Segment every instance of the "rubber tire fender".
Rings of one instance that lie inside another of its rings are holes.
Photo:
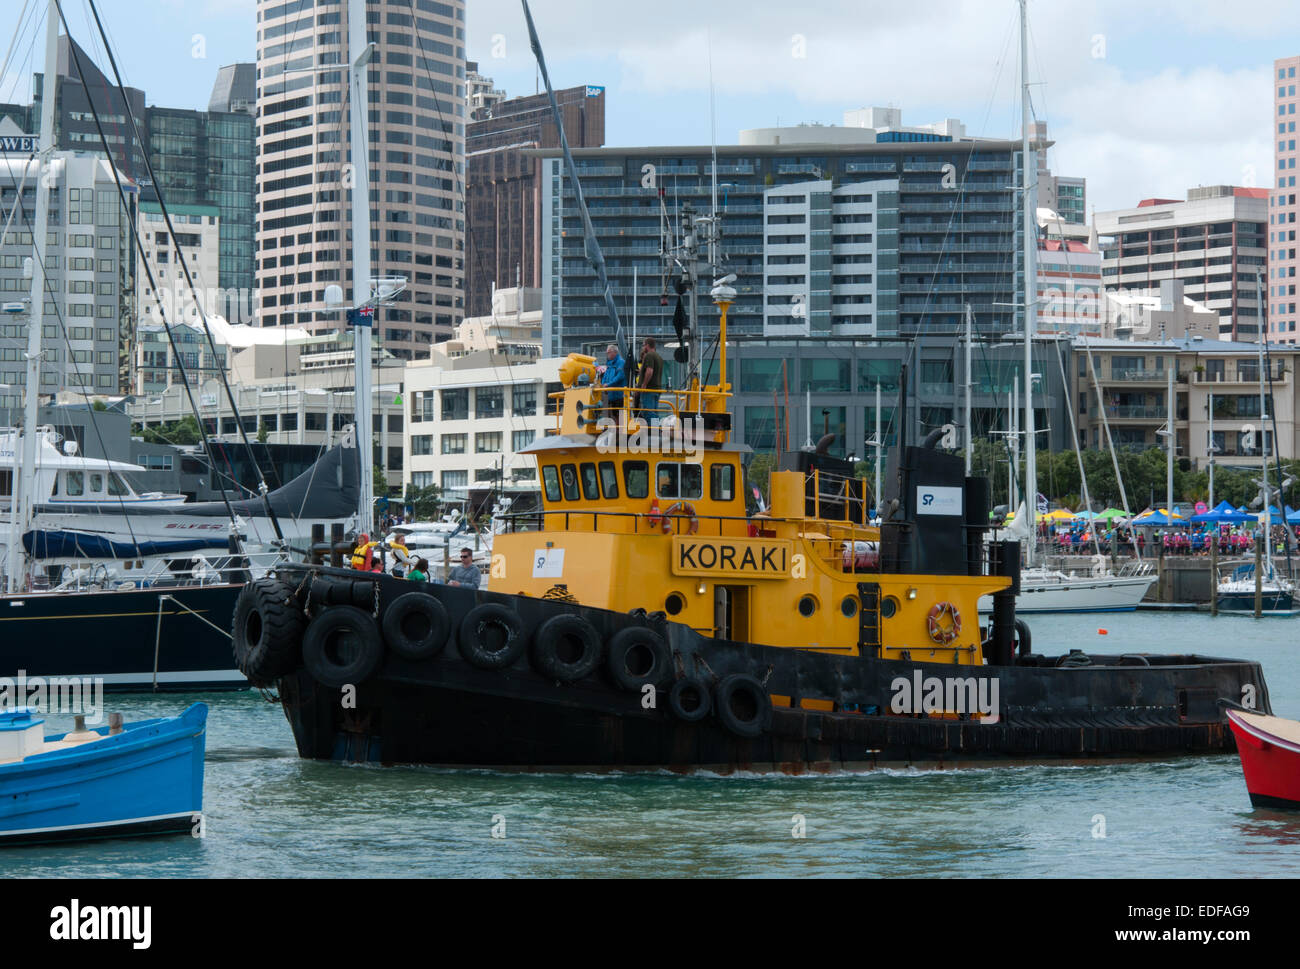
[[[535,635],[533,643],[533,664],[545,677],[565,683],[576,682],[590,675],[599,665],[603,656],[603,643],[598,632],[590,622],[581,616],[573,614],[560,614],[550,618],[543,623]],[[582,651],[576,660],[566,661],[560,656],[560,647],[566,642],[576,642]]]
[[[486,603],[476,607],[466,614],[459,627],[459,650],[464,659],[473,666],[486,670],[501,670],[513,665],[524,651],[526,642],[522,634],[522,624],[518,615],[503,605],[495,603]],[[489,650],[483,640],[483,629],[491,624],[506,631],[505,644],[498,650]]]
[[[743,738],[755,738],[763,734],[770,724],[772,712],[771,700],[761,683],[754,677],[748,674],[730,674],[722,679],[717,688],[715,699],[715,705],[718,718],[731,733]],[[735,709],[734,702],[747,695],[755,710],[753,717],[744,717]]]
[[[384,646],[378,625],[369,614],[353,606],[333,606],[318,614],[308,626],[302,642],[304,665],[312,677],[324,687],[335,689],[363,683],[377,671],[383,658]],[[352,648],[350,656],[338,657],[334,649],[338,635],[349,635],[349,644]]]
[[[292,587],[271,576],[265,576],[245,585],[239,595],[232,619],[232,643],[236,665],[255,687],[270,686],[277,678],[293,672],[301,665],[301,645],[304,617],[293,596]]]
[[[699,679],[688,677],[676,680],[669,694],[668,701],[669,710],[677,719],[690,723],[698,722],[706,718],[712,711],[712,696],[708,685]]]
[[[655,631],[642,626],[630,626],[620,631],[609,639],[605,668],[616,685],[625,690],[637,692],[650,684],[658,686],[664,682],[670,673],[670,654],[665,640]],[[649,651],[649,666],[641,674],[628,667],[629,654],[634,650]]]
[[[441,653],[450,637],[451,621],[445,606],[434,596],[419,592],[410,592],[399,596],[384,611],[382,622],[384,639],[389,649],[402,658],[413,661],[431,659]]]
[[[1028,656],[1032,651],[1032,639],[1030,629],[1026,621],[1018,618],[1015,622],[1016,638],[1018,646],[1018,652],[1021,657]]]

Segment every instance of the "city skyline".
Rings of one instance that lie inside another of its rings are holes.
[[[533,11],[557,88],[587,83],[606,87],[609,106],[606,144],[613,147],[707,144],[710,139],[710,59],[715,93],[717,142],[735,145],[740,129],[812,122],[840,124],[843,111],[874,104],[900,107],[908,125],[959,117],[976,136],[1015,137],[1019,132],[1014,0],[950,3],[915,9],[830,0],[795,14],[773,3],[718,0],[706,15],[677,0],[659,6],[650,22],[638,8],[611,7],[584,0],[536,0]],[[1056,147],[1048,154],[1052,168],[1088,177],[1090,210],[1127,208],[1148,197],[1184,197],[1188,187],[1218,184],[1268,186],[1273,162],[1270,122],[1272,61],[1300,52],[1300,28],[1283,0],[1254,0],[1226,9],[1208,1],[1146,3],[1139,9],[1111,0],[1051,4],[1030,0],[1030,42],[1035,118],[1047,121]],[[145,90],[158,106],[204,110],[220,67],[255,60],[256,0],[204,0],[102,0],[101,9],[127,83]],[[516,0],[472,0],[467,5],[467,56],[512,97],[534,93],[537,75]],[[40,28],[30,15],[9,69],[0,80],[0,102],[30,98],[33,32]],[[69,12],[71,28],[98,62],[102,55],[81,11]],[[157,11],[147,35],[123,29],[150,8]],[[755,54],[764,60],[762,72],[750,67]]]

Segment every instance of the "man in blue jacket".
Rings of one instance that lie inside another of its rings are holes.
[[[607,362],[601,369],[601,387],[606,388],[625,388],[627,383],[625,362],[619,353],[617,346],[611,344],[606,351]],[[617,420],[617,414],[623,404],[624,394],[621,389],[616,391],[606,390],[603,395],[607,411],[607,416]]]

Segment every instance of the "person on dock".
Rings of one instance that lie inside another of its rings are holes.
[[[481,581],[481,575],[478,569],[472,564],[472,550],[468,548],[463,548],[460,553],[460,565],[450,568],[447,578],[447,585],[477,589]]]

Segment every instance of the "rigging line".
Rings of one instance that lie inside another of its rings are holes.
[[[985,128],[991,114],[997,86],[1005,65],[1007,48],[1014,33],[1015,20],[1014,15],[1009,22],[1001,53],[995,61],[998,67],[986,106],[984,123]],[[973,146],[968,154],[967,163],[958,192],[958,205],[953,208],[943,239],[944,248],[952,235],[953,224],[959,207],[965,198],[966,181],[969,176],[969,164],[978,154],[978,148]],[[931,274],[930,285],[920,312],[921,320],[918,330],[918,336],[931,325],[927,318],[927,310],[934,295],[934,289],[940,269],[942,250],[936,255],[935,266]],[[918,358],[911,352],[906,360],[909,364]]]
[[[127,114],[135,141],[140,146],[146,169],[155,187],[159,205],[180,265],[192,295],[198,304],[198,313],[214,360],[218,359],[215,341],[186,259],[176,236],[170,213],[143,139],[133,116],[128,109]],[[257,474],[263,503],[277,539],[283,541],[284,537],[277,517],[268,496],[266,481],[256,456],[253,452],[223,367],[218,375],[226,392],[241,437],[253,467]],[[54,0],[69,40],[69,50],[73,52],[84,84],[84,75],[81,70],[80,60],[71,41],[71,33],[59,2]],[[115,57],[110,49],[106,52],[121,95],[125,100],[125,90]],[[108,41],[94,0],[87,1],[106,46]],[[87,98],[96,117],[96,127],[100,128],[97,111],[93,109],[93,101],[87,90]],[[100,135],[107,151],[107,144],[101,128]]]
[[[117,496],[124,516],[130,542],[136,550],[137,558],[140,557],[140,548],[131,525],[129,514],[125,508],[124,496]],[[46,302],[46,295],[51,292],[49,288],[51,281],[45,272],[46,260],[41,257],[40,246],[33,237],[33,253],[36,259],[41,265],[47,289],[42,295],[42,303]],[[68,339],[67,329],[58,298],[51,300],[55,308],[55,314],[59,322],[60,327],[71,358],[71,348]],[[91,415],[91,425],[95,431],[101,450],[106,457],[109,453],[97,422],[94,418],[92,408]],[[23,217],[23,222],[34,236],[35,232],[25,206],[21,205],[21,192],[18,193],[19,208]],[[40,165],[37,155],[33,154],[25,167],[35,164],[38,170],[37,177],[43,177],[39,171]],[[35,325],[35,321],[31,315],[37,311],[32,307],[29,311],[29,327]],[[13,169],[10,165],[9,170],[11,180],[14,180]],[[17,441],[17,435],[15,435],[15,457],[18,453],[16,449]],[[37,318],[45,311],[43,306]],[[39,394],[39,381],[35,393]],[[79,365],[73,364],[78,367],[77,372],[80,377]],[[37,506],[33,503],[33,509]]]
[[[11,50],[26,48],[26,53],[21,63],[13,73],[12,79],[5,95],[6,100],[16,97],[19,80],[28,72],[28,67],[32,62],[41,19],[37,17],[38,6],[33,6],[26,25],[19,23],[16,28],[14,38],[11,42]],[[29,26],[34,28],[32,37],[23,45],[18,43],[19,38],[25,37]],[[5,68],[6,74],[12,63],[7,54]],[[5,77],[5,73],[0,73],[0,81]]]
[[[112,158],[94,99],[88,96],[87,101],[109,164],[127,222],[156,303],[170,347],[175,358],[185,392],[201,432],[203,428],[203,418],[194,398],[182,356],[169,323],[145,248],[135,221],[129,218],[130,208],[117,166],[111,162]],[[221,494],[233,527],[238,525],[238,520],[223,484]],[[76,45],[70,42],[69,47],[78,75],[84,77]],[[58,1],[54,1],[67,34],[67,24]],[[206,434],[202,436],[211,460],[215,463]]]
[[[13,35],[3,61],[0,65],[0,80],[7,76],[13,53],[20,36],[26,33],[24,22],[28,19],[30,0],[24,0],[23,9],[20,11]],[[34,15],[36,7],[32,7],[32,12]]]

